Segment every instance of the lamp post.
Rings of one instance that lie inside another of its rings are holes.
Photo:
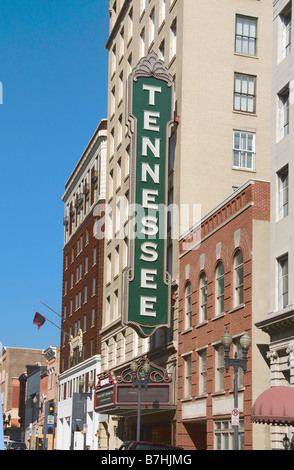
[[[247,355],[251,342],[251,340],[246,331],[240,339],[240,344],[242,348],[242,357],[240,360],[237,356],[237,352],[235,352],[234,358],[230,358],[229,355],[230,347],[232,343],[232,337],[226,328],[226,330],[221,339],[224,349],[225,370],[228,372],[230,366],[232,366],[234,371],[234,408],[238,409],[238,368],[241,367],[246,374],[247,368]],[[238,425],[234,425],[234,450],[239,450],[238,429]]]
[[[148,384],[148,380],[150,371],[150,363],[145,360],[143,368],[139,368],[135,360],[133,360],[130,367],[132,372],[132,388],[138,387],[138,406],[137,421],[137,425],[136,440],[140,442],[140,430],[141,410],[141,389],[143,385],[147,391]]]

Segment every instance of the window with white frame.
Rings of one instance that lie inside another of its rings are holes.
[[[204,395],[207,391],[207,353],[206,349],[204,350],[198,351],[199,359],[199,395]]]
[[[215,286],[216,292],[216,305],[215,312],[216,310],[216,315],[221,315],[224,311],[224,267],[222,262],[217,263],[216,272],[216,288]]]
[[[165,20],[166,14],[166,0],[161,0],[160,7],[160,24]]]
[[[133,35],[133,8],[131,8],[131,9],[128,16],[128,40],[129,42]]]
[[[245,54],[252,55],[256,55],[257,51],[257,19],[255,18],[236,15],[236,20],[235,46],[235,52]]]
[[[278,179],[278,216],[279,220],[285,218],[288,214],[289,193],[288,170],[288,164],[287,166],[277,173]]]
[[[233,167],[238,168],[250,170],[255,170],[255,133],[235,130],[233,132]]]
[[[153,9],[149,17],[149,45],[151,45],[154,40],[155,34],[155,14],[154,9]]]
[[[214,422],[214,450],[234,450],[234,429],[231,423],[231,420],[223,420],[221,421],[219,420]],[[244,419],[239,420],[238,432],[239,448],[243,450],[244,444]]]
[[[176,20],[174,20],[171,26],[170,31],[170,60],[176,55],[177,47],[177,24]]]
[[[207,278],[205,273],[202,273],[200,277],[200,323],[201,323],[207,320]]]
[[[291,21],[292,13],[292,2],[289,2],[289,3],[280,15],[281,31],[281,59],[284,59],[290,53],[291,49],[291,29],[292,19]]]
[[[144,57],[145,53],[145,30],[144,28],[141,32],[140,37],[140,57]]]
[[[224,390],[224,349],[222,344],[215,346],[215,392],[222,391]]]
[[[185,329],[187,329],[191,327],[192,323],[192,290],[191,283],[189,282],[187,282],[185,290]]]
[[[246,112],[251,113],[255,113],[256,109],[256,77],[251,75],[235,73],[234,78],[234,110]]]
[[[241,250],[238,250],[235,255],[234,258],[234,306],[236,307],[242,304],[243,304],[243,287],[244,289],[243,282],[244,273],[243,256]]]
[[[279,138],[281,139],[285,137],[285,136],[289,134],[289,109],[290,111],[289,104],[289,87],[288,87],[282,91],[278,96],[279,116]]]
[[[281,309],[285,308],[288,304],[288,255],[285,255],[277,260],[278,262],[278,308]]]
[[[190,398],[191,396],[191,354],[188,354],[183,357],[184,361],[184,397],[186,398]]]

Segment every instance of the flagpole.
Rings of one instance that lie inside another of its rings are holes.
[[[65,318],[64,318],[58,313],[51,308],[43,302],[42,301],[38,301],[53,312],[57,315],[62,319],[65,321],[67,321],[70,325],[74,327],[75,325]]]
[[[70,334],[58,326],[46,317],[43,315],[42,315],[46,320],[59,329],[69,336],[70,336]],[[40,313],[38,312],[37,312],[34,308],[33,311],[35,311],[36,313]]]

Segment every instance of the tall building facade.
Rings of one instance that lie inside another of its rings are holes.
[[[263,410],[267,412],[272,400],[270,388],[289,386],[294,387],[294,370],[293,353],[294,339],[293,335],[294,313],[294,298],[293,283],[294,267],[293,258],[294,254],[293,233],[294,216],[293,169],[294,160],[293,155],[294,134],[293,119],[293,60],[293,2],[288,0],[273,0],[273,79],[272,102],[271,147],[271,240],[270,263],[270,309],[266,311],[263,319],[256,325],[268,334],[268,350],[267,355],[269,366],[269,383],[265,395],[260,397],[261,402],[267,398],[268,404]],[[286,434],[291,441],[292,436],[291,429],[288,424],[284,426],[271,426],[271,449],[283,449],[283,439]],[[284,390],[281,388],[279,398],[281,409],[285,404]]]
[[[91,381],[95,381],[101,366],[101,350],[100,331],[102,324],[103,264],[104,250],[104,237],[96,237],[97,222],[103,214],[105,198],[105,172],[107,145],[107,120],[102,120],[99,124],[86,148],[65,185],[65,191],[62,197],[65,211],[64,216],[63,281],[60,357],[59,394],[56,449],[79,449],[87,447],[94,449],[98,448],[97,430],[99,417],[93,411],[93,400],[85,395],[83,399],[87,402],[87,412],[85,416],[76,416],[76,422],[73,418],[74,409],[78,406],[75,402],[82,392],[91,394],[90,388]],[[89,426],[86,441],[81,433],[84,424]]]
[[[109,208],[109,221],[113,228],[112,234],[105,240],[105,280],[101,336],[102,346],[102,370],[111,370],[116,377],[134,359],[147,355],[155,363],[167,370],[172,380],[172,400],[174,407],[148,417],[142,417],[142,437],[152,439],[159,437],[175,443],[176,429],[178,308],[179,258],[178,236],[195,223],[194,212],[185,217],[188,208],[195,210],[198,220],[249,179],[270,179],[270,111],[271,69],[272,5],[268,2],[237,0],[233,2],[225,0],[183,2],[178,0],[117,0],[109,3],[110,27],[106,47],[109,53],[108,98],[108,148],[106,166],[107,191],[106,202]],[[167,264],[171,276],[172,316],[171,327],[159,329],[150,338],[141,338],[133,328],[122,326],[122,272],[127,266],[128,239],[126,231],[130,185],[130,137],[126,127],[127,79],[142,58],[153,52],[172,76],[174,88],[173,109],[173,126],[169,132],[168,202],[173,208],[172,218],[168,219]],[[120,441],[134,435],[136,412],[124,414],[114,407],[101,427],[104,448],[118,445]],[[112,441],[106,440],[109,435],[114,437]]]

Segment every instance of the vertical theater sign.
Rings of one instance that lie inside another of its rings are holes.
[[[128,84],[127,122],[129,135],[131,140],[131,156],[128,236],[129,240],[128,267],[123,276],[123,324],[133,327],[141,337],[147,337],[153,334],[156,329],[170,326],[171,279],[167,269],[167,200],[168,178],[168,144],[171,128],[173,124],[172,116],[173,108],[173,81],[163,62],[158,59],[156,53],[152,52],[146,57],[142,58],[129,77]]]

